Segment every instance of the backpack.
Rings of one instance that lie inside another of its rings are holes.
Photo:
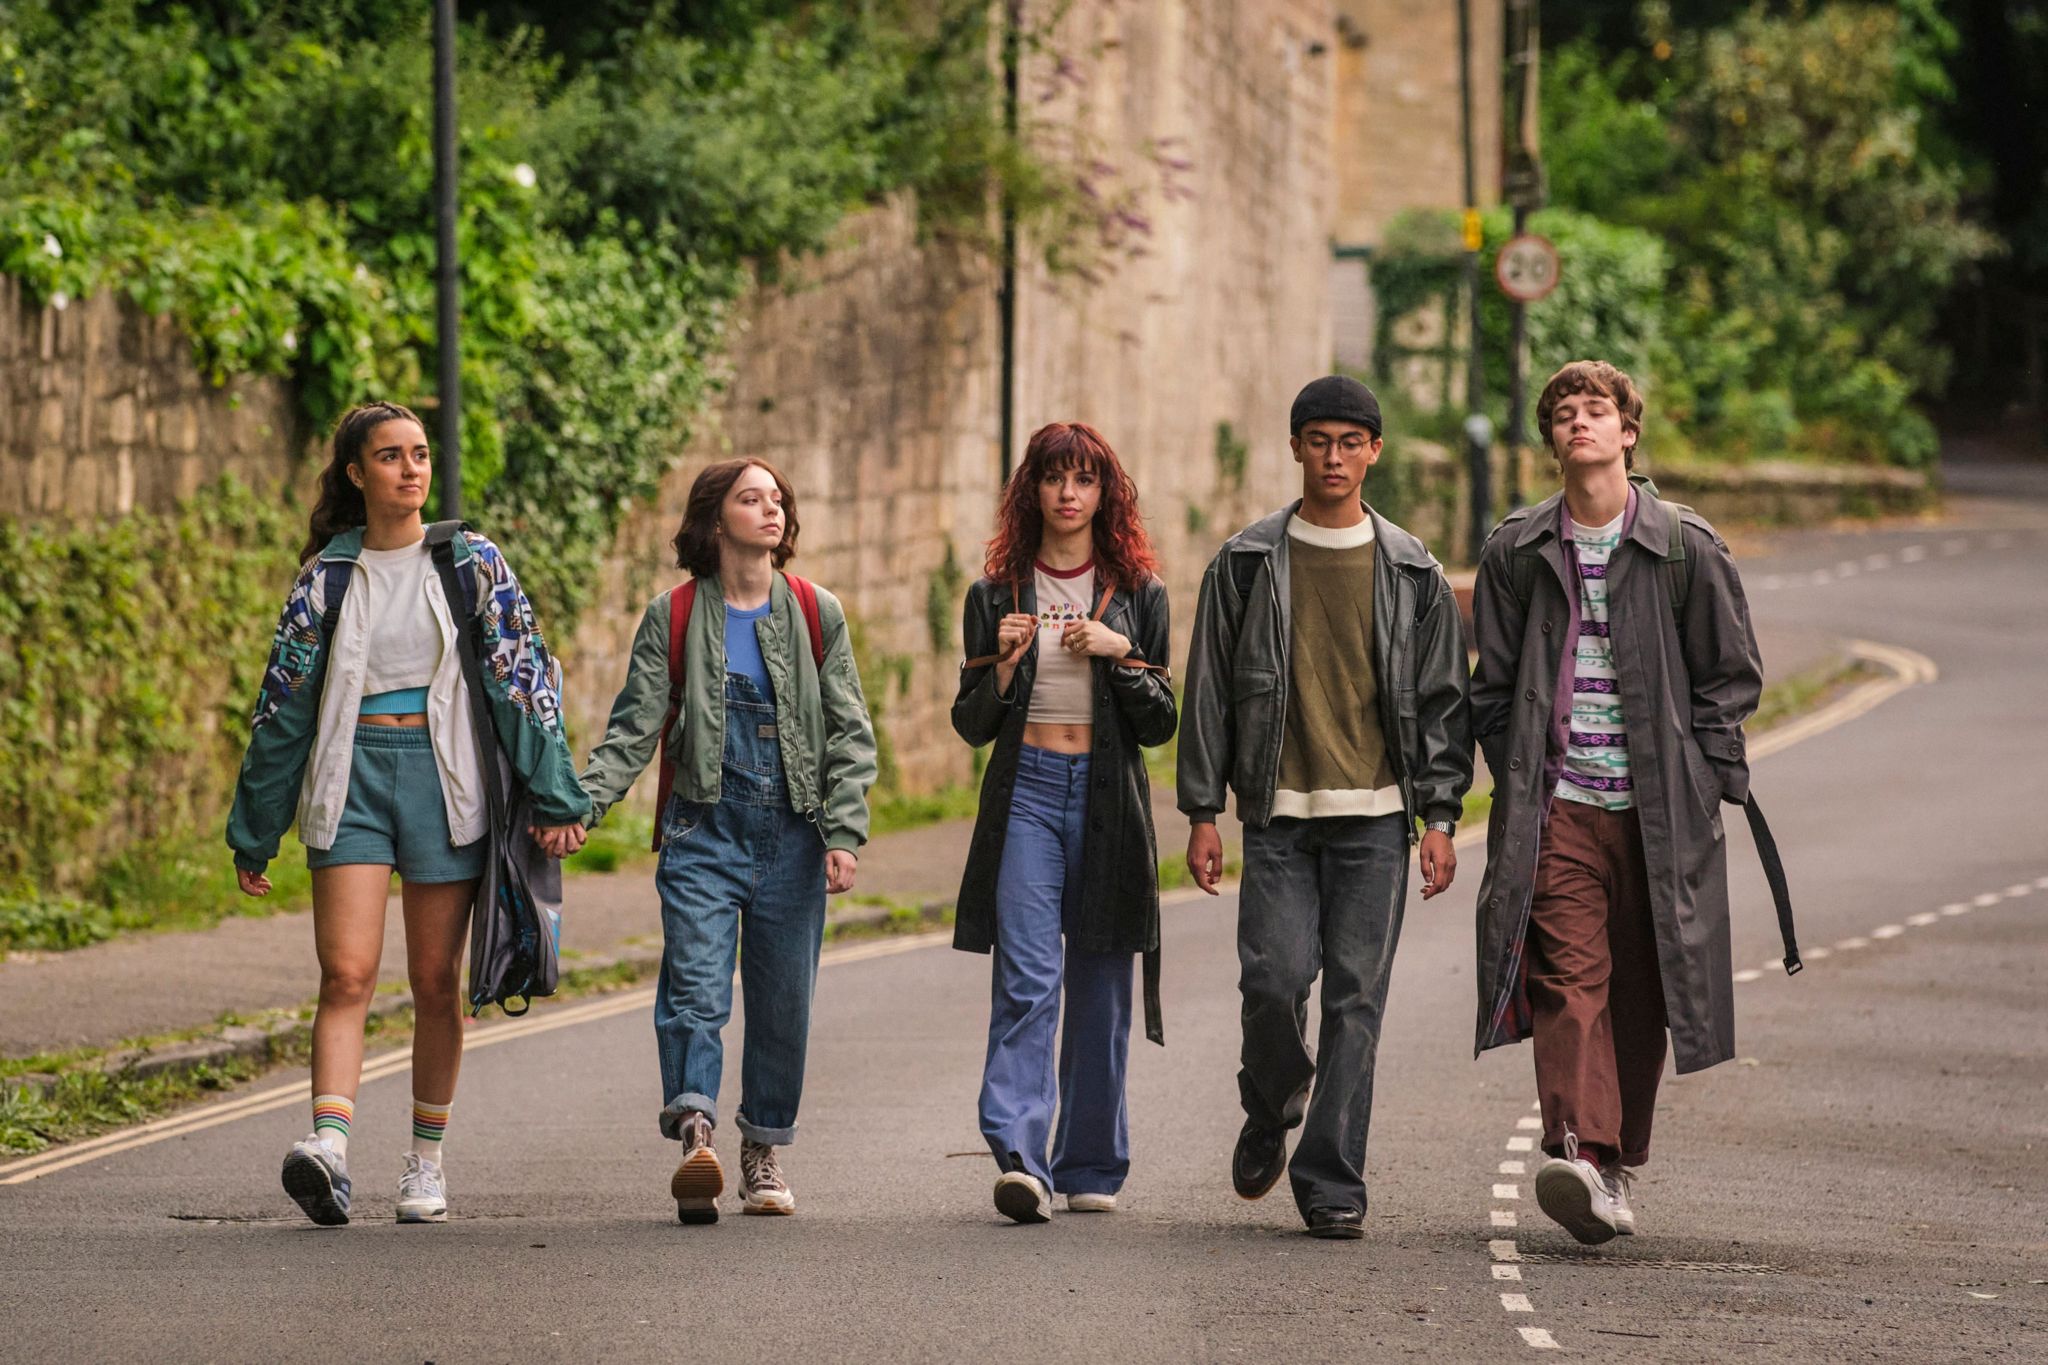
[[[657,811],[651,851],[660,852],[661,827],[672,793],[674,769],[669,759],[669,734],[679,714],[684,680],[685,648],[688,623],[694,611],[697,583],[694,577],[678,585],[670,594],[668,640],[669,705],[661,727]],[[795,596],[807,625],[814,665],[822,671],[824,648],[820,609],[815,586],[806,579],[785,572],[781,575]]]

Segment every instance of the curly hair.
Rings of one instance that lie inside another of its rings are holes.
[[[1552,419],[1557,403],[1567,396],[1593,393],[1615,404],[1624,431],[1635,433],[1640,439],[1644,406],[1641,390],[1627,373],[1605,361],[1573,361],[1560,368],[1545,385],[1536,404],[1536,424],[1541,439],[1554,458],[1558,456],[1552,440]],[[1625,460],[1625,468],[1634,468],[1634,450],[1631,446]]]
[[[1091,525],[1097,581],[1101,586],[1134,589],[1156,577],[1159,565],[1139,512],[1137,488],[1104,438],[1087,424],[1052,422],[1031,435],[1023,459],[1002,492],[994,537],[988,542],[984,571],[989,578],[1017,583],[1031,574],[1045,528],[1038,487],[1047,475],[1078,468],[1095,473],[1101,488],[1101,501]]]
[[[703,470],[692,484],[681,523],[671,543],[677,555],[677,566],[697,578],[717,576],[720,560],[716,533],[724,500],[738,479],[749,468],[760,468],[771,476],[780,494],[784,537],[771,554],[774,567],[781,570],[795,555],[799,530],[796,493],[786,477],[769,462],[755,457],[741,457],[714,463]]]
[[[301,564],[311,560],[340,532],[367,524],[367,514],[364,493],[347,476],[348,467],[360,463],[374,429],[391,420],[409,420],[426,429],[417,414],[400,404],[375,400],[349,409],[338,421],[331,440],[331,457],[320,474],[315,505],[310,515],[308,538],[301,549]]]

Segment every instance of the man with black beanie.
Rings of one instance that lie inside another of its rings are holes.
[[[1246,1199],[1262,1198],[1288,1169],[1298,1209],[1311,1236],[1361,1238],[1366,1200],[1364,1164],[1375,1054],[1407,887],[1409,847],[1420,837],[1424,900],[1448,889],[1456,872],[1455,827],[1472,774],[1465,645],[1455,600],[1440,567],[1419,541],[1375,512],[1360,497],[1366,474],[1382,453],[1380,408],[1370,388],[1346,376],[1310,382],[1292,404],[1290,445],[1302,471],[1301,499],[1231,537],[1211,562],[1201,587],[1186,678],[1178,756],[1178,805],[1192,822],[1187,861],[1198,886],[1216,895],[1223,859],[1214,819],[1233,789],[1245,831],[1239,918],[1243,1042],[1238,1086],[1247,1116],[1232,1159],[1233,1187]],[[1312,1056],[1305,1035],[1307,998],[1321,970],[1321,1034]],[[1290,1168],[1285,1134],[1303,1128]]]

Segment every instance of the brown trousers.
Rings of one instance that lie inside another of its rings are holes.
[[[1656,1095],[1666,1056],[1666,1017],[1645,861],[1636,812],[1611,811],[1560,798],[1552,804],[1536,870],[1527,960],[1527,987],[1534,1011],[1533,1046],[1546,1152],[1562,1156],[1566,1132],[1575,1135],[1582,1154],[1603,1164],[1641,1165],[1647,1160]]]

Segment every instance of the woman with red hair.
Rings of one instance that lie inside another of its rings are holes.
[[[1074,1211],[1112,1211],[1129,1166],[1125,1092],[1134,953],[1144,953],[1147,1037],[1163,1042],[1158,1000],[1159,932],[1157,860],[1143,747],[1164,744],[1176,731],[1176,703],[1165,666],[1170,636],[1167,598],[1139,513],[1135,486],[1100,433],[1081,423],[1052,423],[1035,432],[1003,495],[983,577],[968,592],[962,628],[967,654],[952,715],[955,730],[973,747],[993,743],[956,913],[955,947],[994,955],[991,1020],[980,1106],[980,1125],[1000,1168],[993,1196],[997,1211],[1020,1223],[1046,1222],[1057,1191]]]

